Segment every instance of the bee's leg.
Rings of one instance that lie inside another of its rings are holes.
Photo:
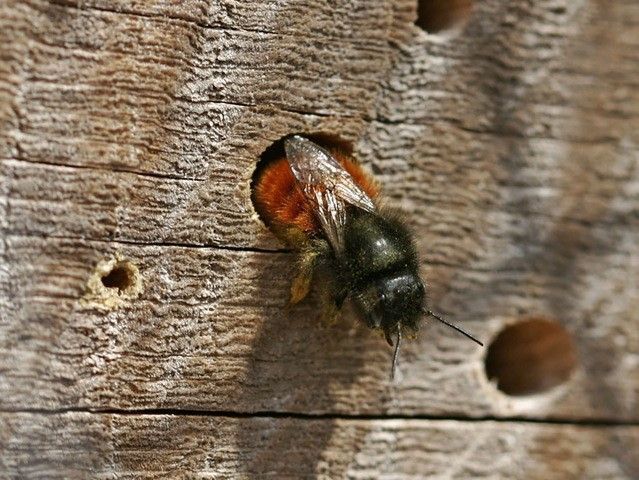
[[[308,294],[313,276],[317,254],[309,250],[301,253],[298,260],[298,271],[291,284],[290,291],[290,299],[289,301],[291,305],[296,304],[305,298]]]
[[[342,306],[348,294],[347,290],[338,287],[336,283],[327,279],[326,281],[322,283],[320,292],[322,307],[322,321],[325,326],[329,327],[333,325],[337,322]]]
[[[318,264],[324,257],[330,253],[330,246],[325,240],[314,240],[305,248],[301,252],[298,258],[298,270],[297,274],[293,280],[291,285],[290,296],[290,304],[296,304],[305,298],[309,292],[314,273]]]

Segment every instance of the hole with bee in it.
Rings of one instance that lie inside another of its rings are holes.
[[[493,340],[487,350],[485,361],[485,371],[488,378],[500,391],[510,396],[526,396],[544,393],[567,382],[575,371],[578,363],[576,349],[568,331],[557,322],[544,318],[533,317],[505,327]]]
[[[275,162],[285,157],[284,141],[289,138],[295,135],[301,135],[311,140],[322,147],[328,150],[338,150],[348,155],[352,155],[353,151],[353,145],[336,135],[324,132],[316,132],[312,133],[300,132],[295,132],[286,135],[275,141],[265,149],[259,158],[251,180],[251,201],[261,221],[268,227],[272,227],[269,217],[262,206],[263,202],[258,201],[260,181],[263,177],[264,172]],[[284,177],[280,180],[285,181]]]
[[[418,0],[416,25],[428,33],[434,34],[460,31],[469,20],[473,6],[473,0]]]

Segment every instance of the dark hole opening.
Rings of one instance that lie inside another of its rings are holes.
[[[418,0],[418,15],[416,24],[428,33],[436,33],[451,29],[462,27],[469,20],[473,5],[473,0]]]
[[[488,349],[485,361],[486,376],[492,381],[496,381],[498,389],[509,395],[520,396],[543,393],[569,380],[577,365],[577,356],[573,342],[568,332],[558,323],[546,319],[532,318],[507,327],[495,338]]]
[[[120,292],[124,291],[133,284],[133,274],[127,266],[122,264],[118,264],[106,275],[101,278],[103,285],[108,288],[118,289]]]

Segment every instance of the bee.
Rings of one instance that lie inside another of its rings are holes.
[[[257,172],[253,184],[253,201],[259,215],[279,239],[298,253],[298,271],[291,284],[290,301],[293,305],[305,298],[314,279],[319,290],[324,319],[333,322],[347,299],[352,303],[361,320],[370,328],[381,331],[394,351],[391,365],[391,380],[395,374],[403,332],[416,333],[423,315],[432,317],[483,346],[476,338],[432,312],[426,305],[426,288],[418,273],[419,267],[418,255],[411,235],[401,218],[381,204],[379,186],[348,153],[339,148],[326,149],[304,136],[294,135],[284,139],[284,152]]]

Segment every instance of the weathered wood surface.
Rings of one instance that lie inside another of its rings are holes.
[[[551,416],[559,418],[637,420],[636,396],[637,380],[625,352],[612,343],[621,334],[626,342],[637,342],[634,322],[611,324],[616,332],[597,340],[589,330],[575,334],[583,353],[581,368],[566,390],[520,402],[499,395],[483,374],[483,351],[444,328],[427,327],[416,342],[407,343],[401,367],[402,380],[392,385],[388,383],[389,353],[379,338],[349,319],[330,329],[321,325],[313,302],[288,310],[285,299],[291,271],[290,254],[128,244],[9,236],[7,240],[12,302],[11,322],[3,327],[4,347],[0,354],[5,369],[1,405],[8,409],[18,405],[30,408],[195,408],[200,410],[326,412],[381,414],[387,413],[488,416]],[[133,262],[144,274],[144,291],[139,298],[110,313],[79,302],[87,283],[86,267],[117,253]],[[535,301],[506,288],[516,277],[510,272],[496,273],[492,301],[509,305],[535,305]],[[469,302],[467,295],[483,277],[472,271],[457,275],[455,289],[448,294],[454,303]],[[503,322],[491,318],[484,323],[472,322],[478,335],[485,339],[497,333]],[[624,281],[628,258],[607,256],[609,271]],[[439,277],[453,276],[451,267],[438,266]],[[478,315],[489,315],[482,304],[473,308]],[[19,259],[31,259],[27,269]],[[578,318],[584,311],[572,312]]]
[[[523,424],[507,422],[461,422],[442,420],[393,420],[257,418],[228,418],[182,415],[109,415],[72,412],[64,414],[40,415],[28,414],[0,415],[0,445],[8,455],[0,460],[0,465],[7,474],[14,477],[47,478],[89,477],[96,478],[132,478],[229,478],[239,474],[247,478],[281,478],[420,479],[428,476],[453,479],[486,478],[564,479],[568,478],[595,479],[633,478],[639,468],[639,427],[601,427]]]
[[[15,427],[11,442],[45,442],[48,422],[56,422],[74,438],[95,432],[100,449],[85,459],[106,476],[131,473],[133,467],[113,461],[106,472],[104,448],[118,458],[119,437],[150,439],[139,457],[159,469],[193,468],[203,474],[229,473],[240,463],[272,469],[288,468],[253,450],[261,428],[290,444],[272,444],[272,452],[307,444],[320,450],[299,461],[312,472],[324,461],[328,472],[366,479],[376,469],[420,476],[443,471],[444,456],[427,443],[433,430],[480,431],[492,443],[502,430],[520,432],[486,450],[443,442],[449,452],[469,452],[469,461],[449,459],[457,470],[441,477],[547,478],[554,467],[558,478],[635,478],[638,464],[612,442],[636,442],[636,430],[518,423],[464,423],[465,417],[511,417],[545,420],[639,422],[639,4],[633,0],[478,2],[466,28],[458,36],[428,35],[416,27],[413,1],[253,2],[53,2],[7,1],[0,6],[0,386],[0,408],[9,413],[2,420]],[[391,203],[405,210],[416,233],[434,307],[487,341],[521,316],[538,315],[556,319],[574,336],[581,363],[572,381],[549,394],[515,400],[499,393],[484,377],[482,351],[449,331],[429,325],[404,351],[397,384],[388,384],[389,352],[381,340],[349,318],[330,330],[319,326],[314,300],[292,309],[285,308],[292,261],[260,223],[249,200],[249,182],[259,154],[280,136],[299,131],[326,131],[354,142],[359,157],[380,179]],[[322,414],[456,417],[458,422],[441,424],[427,420],[313,420],[325,434],[314,444],[306,420],[189,418],[180,431],[181,417],[110,416],[78,413],[57,416],[34,413],[68,408],[84,410],[155,409]],[[119,256],[138,266],[144,291],[110,312],[87,298],[87,285],[98,263]],[[36,454],[24,449],[20,458],[0,433],[5,472],[18,475],[18,462],[35,463]],[[189,438],[182,464],[158,439],[159,424],[169,439]],[[545,443],[554,431],[566,437],[566,460]],[[205,459],[208,450],[236,455],[219,470]],[[55,464],[81,443],[52,450],[48,459]],[[386,458],[376,456],[381,444],[391,449]],[[348,438],[371,436],[372,446]]]

